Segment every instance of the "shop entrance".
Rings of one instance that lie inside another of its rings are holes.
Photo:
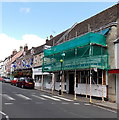
[[[74,94],[74,74],[69,74],[69,94]]]

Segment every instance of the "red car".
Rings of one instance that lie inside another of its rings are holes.
[[[5,82],[5,81],[1,76],[0,78],[0,82]]]
[[[15,87],[18,80],[18,78],[13,78],[15,79],[11,80],[11,85],[15,85]]]
[[[24,88],[30,88],[34,89],[35,84],[32,78],[22,77],[20,78],[19,78],[16,84],[16,86]]]

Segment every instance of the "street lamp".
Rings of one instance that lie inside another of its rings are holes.
[[[59,94],[62,95],[63,93],[63,84],[62,84],[64,81],[64,74],[62,68],[64,60],[65,53],[62,53],[61,55],[62,59],[60,59],[61,66],[60,77],[60,82],[61,80],[60,85],[60,89]]]

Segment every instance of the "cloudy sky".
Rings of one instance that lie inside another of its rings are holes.
[[[45,39],[51,35],[51,34],[54,36],[62,32],[70,27],[77,22],[80,22],[104,10],[110,7],[115,4],[117,3],[115,2],[2,2],[4,3],[0,3],[0,19],[1,17],[0,21],[0,32],[0,40],[1,44],[0,51],[2,51],[0,55],[0,60],[3,60],[11,54],[13,49],[19,50],[20,45],[24,46],[27,42],[29,48],[41,45],[45,43]]]

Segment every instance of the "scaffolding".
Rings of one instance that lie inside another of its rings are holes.
[[[48,49],[44,50],[44,55],[42,68],[43,72],[50,72],[64,70],[73,70],[84,69],[93,68],[104,69],[108,69],[108,55],[107,51],[106,40],[105,36],[97,33],[90,32],[80,37],[75,38],[69,41],[67,41],[63,43],[56,46],[54,46]]]

